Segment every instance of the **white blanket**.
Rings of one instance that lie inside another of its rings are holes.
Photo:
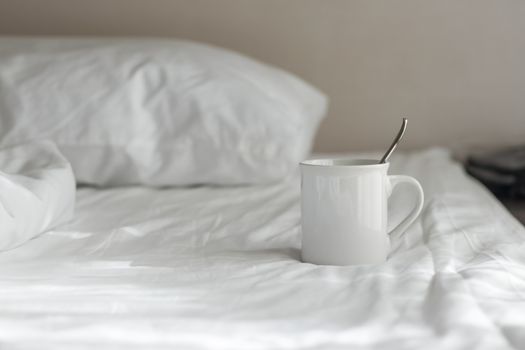
[[[401,240],[394,241],[391,257],[386,263],[375,266],[336,267],[306,264],[299,261],[300,237],[299,182],[296,176],[283,183],[267,187],[166,189],[124,188],[101,190],[85,188],[79,190],[75,218],[71,223],[49,232],[16,249],[0,254],[0,344],[2,348],[67,349],[432,349],[500,349],[525,348],[525,230],[486,190],[465,175],[460,166],[451,161],[446,150],[431,150],[415,154],[394,156],[391,173],[404,173],[420,179],[426,193],[427,202],[420,220]]]
[[[52,142],[42,141],[0,150],[0,251],[12,248],[21,244],[43,232],[67,221],[72,218],[75,201],[75,180],[69,163],[61,154]]]

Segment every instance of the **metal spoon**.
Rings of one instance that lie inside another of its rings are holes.
[[[379,164],[384,163],[386,163],[393,152],[396,148],[399,142],[402,138],[405,132],[407,124],[407,118],[403,118],[401,127],[398,133],[393,142],[389,148],[383,156],[379,162]]]

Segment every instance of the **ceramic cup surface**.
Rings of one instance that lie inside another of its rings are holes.
[[[387,175],[389,164],[378,164],[378,160],[366,159],[319,159],[305,161],[300,164],[301,172],[302,258],[304,262],[325,265],[342,265],[375,264],[386,261],[390,248],[389,234],[401,235],[416,220],[422,209],[424,197],[423,191],[418,181],[412,177],[401,175]],[[388,199],[394,188],[401,183],[405,183],[414,189],[413,201],[405,203],[409,214],[391,232],[387,232],[388,209]]]

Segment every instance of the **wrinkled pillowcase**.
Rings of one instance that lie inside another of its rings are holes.
[[[181,40],[123,39],[0,38],[0,148],[46,138],[52,139],[72,165],[78,182],[104,186],[139,184],[157,186],[205,184],[251,184],[271,182],[287,176],[309,153],[318,124],[325,114],[326,98],[322,93],[293,75],[224,49]]]
[[[13,248],[50,229],[71,219],[73,215],[75,200],[75,180],[69,163],[59,152],[55,145],[49,142],[39,142],[0,150],[0,251]]]

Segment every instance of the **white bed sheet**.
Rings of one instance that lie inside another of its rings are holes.
[[[525,230],[486,190],[466,176],[445,150],[434,149],[393,158],[391,172],[408,174],[420,180],[426,193],[426,205],[420,220],[403,238],[393,242],[393,251],[388,262],[375,266],[335,267],[306,264],[299,261],[300,238],[299,181],[294,177],[280,184],[264,187],[167,189],[121,188],[102,190],[85,188],[78,191],[75,219],[69,224],[42,235],[19,248],[0,254],[0,348],[69,349],[350,349],[500,349],[525,347]]]

